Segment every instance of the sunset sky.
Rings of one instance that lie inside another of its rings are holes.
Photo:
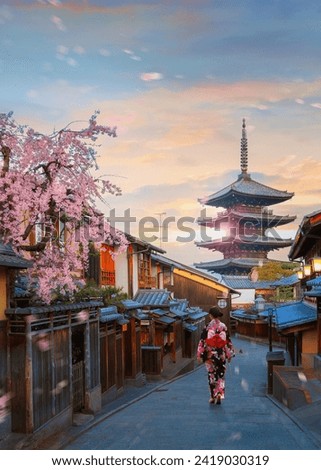
[[[297,214],[296,222],[279,231],[282,236],[294,236],[303,215],[321,208],[321,4],[319,0],[269,0],[169,0],[165,1],[81,0],[76,2],[52,0],[11,0],[0,4],[0,22],[1,112],[13,111],[16,120],[48,133],[63,127],[71,121],[87,120],[96,109],[100,110],[99,123],[117,127],[117,139],[106,138],[100,142],[99,174],[108,174],[113,182],[122,187],[123,195],[117,199],[111,196],[103,209],[107,216],[113,208],[120,217],[127,208],[138,223],[143,217],[172,217],[169,227],[169,240],[161,243],[168,256],[188,264],[222,257],[196,247],[193,242],[176,242],[177,236],[188,237],[176,227],[183,216],[195,221],[203,208],[196,200],[213,193],[235,180],[240,172],[240,145],[242,118],[246,118],[249,144],[249,171],[254,179],[277,189],[296,192],[293,199],[273,208],[275,214]],[[287,259],[288,250],[271,253],[269,257]],[[131,233],[138,236],[138,224],[131,223]],[[197,224],[188,222],[188,226],[198,232]],[[209,208],[206,215],[214,215],[216,210]],[[85,125],[79,121],[74,127]],[[153,244],[160,246],[159,239]]]

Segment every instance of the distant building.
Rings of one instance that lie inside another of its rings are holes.
[[[220,239],[212,239],[208,241],[196,242],[197,246],[222,253],[224,259],[195,264],[197,268],[228,275],[240,275],[249,274],[253,267],[259,266],[268,261],[267,255],[270,251],[291,246],[292,240],[280,237],[277,233],[273,234],[275,228],[289,223],[295,220],[296,216],[289,216],[275,215],[268,207],[291,199],[294,193],[271,188],[252,179],[248,171],[248,146],[245,119],[243,119],[241,146],[241,173],[236,181],[217,192],[203,199],[199,200],[202,204],[213,207],[224,207],[225,211],[217,213],[216,217],[205,217],[198,220],[199,225],[213,228],[218,231],[223,229],[227,233]],[[268,230],[273,236],[267,235]]]

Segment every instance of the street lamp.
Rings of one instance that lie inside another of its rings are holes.
[[[262,312],[265,308],[265,306],[266,300],[260,295],[259,294],[255,300],[255,308],[257,312]]]
[[[272,322],[274,310],[273,308],[268,308],[268,315],[269,333],[269,352],[272,352]]]
[[[304,271],[304,275],[305,277],[309,277],[311,274],[311,265],[307,264],[308,265],[305,265],[303,269]]]
[[[219,297],[221,298],[218,298],[217,303],[218,307],[222,309],[226,308],[227,306],[227,299],[223,297]]]
[[[313,258],[312,261],[312,269],[313,273],[319,274],[321,271],[321,258]]]

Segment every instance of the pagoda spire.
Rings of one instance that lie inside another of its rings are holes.
[[[241,148],[240,163],[242,174],[246,174],[248,169],[248,146],[246,128],[246,123],[244,117],[243,120],[242,129]]]

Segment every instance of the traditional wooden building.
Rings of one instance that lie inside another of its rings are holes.
[[[5,315],[5,311],[10,305],[14,295],[14,279],[17,271],[28,268],[30,266],[30,262],[17,255],[9,245],[5,245],[0,242],[0,392],[0,396],[5,394],[8,390],[8,373],[7,366],[8,362],[7,353],[7,319]]]
[[[290,250],[289,255],[290,260],[299,260],[301,263],[301,269],[298,273],[299,278],[301,278],[301,289],[305,302],[309,302],[315,310],[315,321],[311,320],[309,327],[303,330],[299,325],[294,332],[302,345],[302,357],[305,363],[316,369],[321,377],[321,280],[320,276],[321,270],[321,211],[319,210],[303,217]]]
[[[157,288],[157,279],[152,273],[151,257],[152,253],[166,253],[162,249],[141,240],[131,235],[126,235],[128,242],[126,250],[118,253],[118,247],[103,243],[98,249],[93,246],[89,262],[89,268],[86,277],[95,281],[98,286],[111,286],[121,288],[131,299],[139,289],[152,288]]]
[[[153,254],[152,257],[154,272],[158,279],[159,286],[170,290],[175,298],[183,299],[187,299],[190,306],[198,307],[207,312],[214,305],[219,305],[223,313],[223,320],[229,327],[229,314],[232,304],[232,297],[237,297],[240,295],[238,291],[220,282],[210,274],[195,268],[187,266],[179,262],[170,259],[158,254]]]
[[[267,256],[270,251],[290,246],[292,239],[284,239],[274,230],[278,227],[292,222],[296,217],[288,215],[275,215],[268,206],[279,204],[292,198],[294,193],[273,189],[254,180],[248,172],[248,147],[245,120],[243,122],[241,144],[241,172],[236,181],[215,193],[199,200],[204,205],[212,207],[221,207],[226,210],[217,213],[216,217],[199,218],[198,222],[202,226],[213,228],[218,231],[223,230],[226,234],[220,239],[213,239],[196,242],[197,246],[222,253],[224,259],[195,264],[196,267],[202,269],[223,274],[238,275],[250,273],[251,269],[256,266],[260,266],[268,260]]]
[[[12,431],[22,433],[32,433],[37,431],[50,434],[72,424],[73,414],[79,411],[94,413],[101,409],[101,394],[99,360],[99,308],[102,302],[84,302],[76,304],[64,304],[53,306],[14,308],[5,309],[8,320],[8,345],[10,357],[10,382]]]
[[[141,334],[142,372],[150,376],[157,376],[169,374],[175,364],[176,373],[189,367],[193,369],[196,350],[196,346],[205,323],[206,312],[197,307],[190,307],[186,299],[181,300],[174,298],[171,292],[166,289],[141,289],[136,294],[133,300],[124,300],[123,304],[126,311],[126,315],[131,321],[135,318],[140,320]]]

